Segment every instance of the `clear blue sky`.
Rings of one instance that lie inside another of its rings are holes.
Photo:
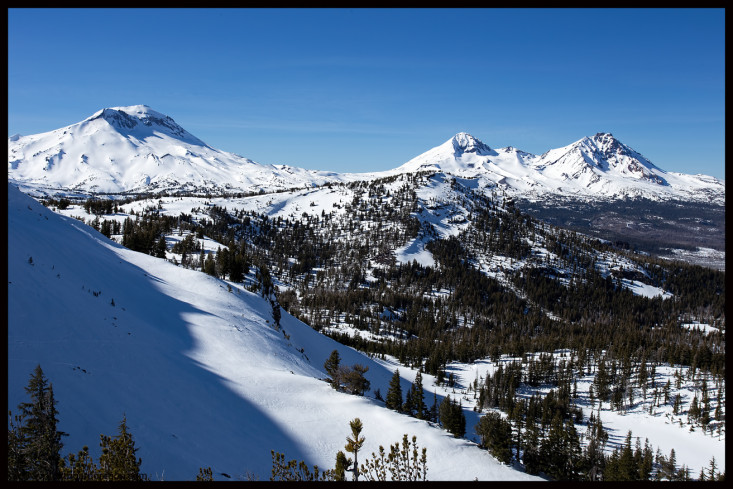
[[[332,171],[375,171],[393,168],[465,130],[492,147],[512,146],[538,154],[600,132],[609,132],[665,170],[707,174],[724,179],[725,17],[724,9],[478,9],[242,9],[8,9],[8,133],[24,135],[45,132],[78,122],[104,107],[144,104],[169,116],[211,146],[267,164],[284,164]]]

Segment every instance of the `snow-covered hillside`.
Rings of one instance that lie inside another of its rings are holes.
[[[143,471],[156,480],[194,479],[200,467],[211,466],[216,479],[244,479],[249,474],[267,480],[271,467],[270,449],[323,468],[333,467],[336,452],[344,447],[349,420],[359,416],[364,424],[364,456],[400,440],[403,433],[413,434],[428,451],[429,480],[512,480],[533,478],[500,463],[470,441],[455,438],[442,429],[389,410],[372,398],[338,393],[322,380],[325,376],[322,365],[332,350],[338,349],[344,365],[365,364],[372,388],[386,392],[393,365],[373,360],[322,335],[283,312],[281,332],[273,326],[270,303],[241,287],[146,255],[127,250],[74,219],[57,215],[9,184],[8,193],[8,408],[16,412],[18,403],[26,401],[25,386],[34,367],[39,363],[52,383],[60,415],[60,429],[70,434],[64,438],[64,455],[88,445],[97,460],[99,433],[113,435],[124,414],[139,449]],[[403,391],[409,387],[410,371],[405,372]]]

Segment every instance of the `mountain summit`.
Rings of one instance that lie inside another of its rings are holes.
[[[449,142],[453,145],[455,155],[460,155],[468,153],[471,153],[484,156],[490,155],[492,151],[490,147],[468,133],[460,132],[455,135]]]
[[[495,151],[478,139],[467,133],[460,132],[442,144],[416,157],[394,170],[396,172],[437,171],[464,176],[472,174],[486,162],[488,157],[498,155]]]
[[[669,185],[663,176],[667,173],[657,167],[639,153],[625,145],[608,133],[598,133],[592,137],[586,137],[568,146],[550,151],[544,154],[534,163],[534,167],[541,170],[546,174],[566,179],[571,178],[585,181],[589,184],[599,181],[602,176],[626,178],[633,180],[645,181],[659,185]]]
[[[162,133],[191,144],[206,146],[204,142],[189,133],[179,125],[169,116],[160,113],[145,105],[137,105],[133,106],[108,108],[100,110],[82,123],[90,123],[97,120],[103,120],[122,134],[129,137],[133,136],[142,139]]]
[[[280,165],[263,165],[241,156],[212,148],[177,124],[171,117],[160,113],[145,105],[104,108],[83,121],[60,129],[36,135],[12,137],[8,140],[8,179],[22,186],[25,190],[40,193],[54,193],[58,191],[75,191],[87,193],[166,192],[194,191],[199,192],[255,192],[261,189],[278,190],[330,181],[328,174]]]

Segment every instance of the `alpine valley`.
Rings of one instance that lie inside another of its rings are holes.
[[[99,433],[113,434],[123,418],[136,446],[140,472],[155,480],[210,478],[217,480],[351,479],[358,475],[341,451],[357,460],[359,479],[484,480],[666,480],[725,479],[725,182],[710,176],[666,172],[611,135],[603,132],[536,156],[511,147],[496,149],[463,132],[392,170],[369,173],[334,173],[261,163],[208,146],[165,115],[142,105],[103,109],[81,122],[43,134],[8,138],[8,410],[20,415],[39,364],[53,391],[63,443],[61,476],[104,479]],[[9,454],[22,452],[28,411],[9,423]],[[73,455],[85,446],[100,470],[74,471]],[[406,433],[416,449],[398,447]],[[426,461],[416,460],[420,448],[426,448]]]

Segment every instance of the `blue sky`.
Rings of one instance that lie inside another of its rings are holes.
[[[175,119],[179,124],[211,146],[267,164],[283,164],[332,171],[375,171],[393,168],[463,131],[470,133],[492,147],[513,146],[537,155],[599,132],[609,132],[665,170],[707,174],[724,179],[725,13],[723,9],[262,9],[8,9],[8,134],[35,134],[77,123],[104,107],[144,104]]]

